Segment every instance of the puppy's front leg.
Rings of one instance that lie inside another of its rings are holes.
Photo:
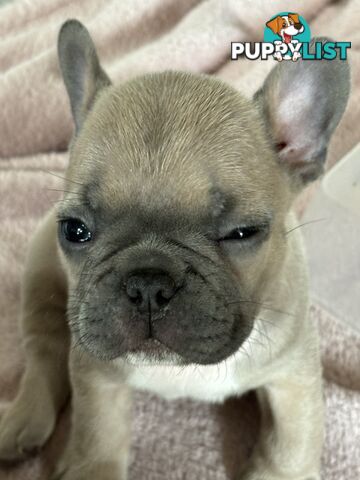
[[[2,416],[0,423],[0,461],[17,461],[25,458],[31,453],[40,449],[52,434],[58,412],[65,404],[69,396],[68,354],[70,339],[69,330],[66,319],[66,282],[57,252],[56,235],[57,224],[53,210],[39,226],[31,242],[26,264],[23,282],[21,323],[26,361],[26,369],[16,398]]]
[[[317,369],[313,376],[305,377],[297,376],[297,372],[276,381],[259,390],[258,395],[260,402],[262,417],[262,426],[260,442],[255,451],[246,472],[240,476],[241,480],[319,480],[320,460],[323,435],[323,409],[320,374]],[[299,370],[303,367],[298,365]]]
[[[130,433],[130,391],[124,382],[125,376],[114,365],[90,358],[87,354],[73,350],[70,357],[70,368],[73,393],[72,402],[72,424],[70,438],[65,453],[58,466],[54,479],[59,480],[125,480],[126,478]]]

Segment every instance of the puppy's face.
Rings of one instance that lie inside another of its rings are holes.
[[[58,208],[59,226],[59,241],[69,278],[69,319],[75,341],[99,358],[153,359],[175,363],[217,363],[237,351],[251,332],[254,320],[270,286],[279,278],[286,251],[285,218],[295,191],[321,170],[326,150],[306,152],[302,146],[298,155],[296,142],[289,136],[282,138],[277,131],[282,125],[273,125],[272,134],[265,130],[261,114],[271,123],[275,122],[270,107],[274,99],[277,77],[270,77],[254,103],[246,101],[235,91],[215,79],[183,73],[169,72],[145,76],[116,87],[112,86],[98,63],[93,44],[84,27],[73,21],[63,26],[59,42],[60,63],[69,94],[77,131],[72,146],[66,193]],[[321,130],[329,137],[343,111],[347,92],[345,87],[342,103],[333,107],[331,131]],[[347,70],[339,69],[339,78],[347,85]],[[274,141],[279,144],[277,152],[273,145]]]
[[[179,355],[183,361],[201,363],[218,362],[236,351],[250,332],[266,281],[282,257],[281,251],[284,247],[283,217],[288,198],[286,177],[269,150],[265,138],[256,132],[259,122],[250,105],[226,86],[208,78],[176,73],[165,73],[145,77],[116,88],[112,87],[97,102],[82,128],[73,147],[69,174],[68,193],[59,210],[59,217],[65,221],[60,228],[60,243],[71,268],[72,292],[70,299],[70,313],[75,332],[91,351],[107,358],[145,350],[162,351],[154,340]]]

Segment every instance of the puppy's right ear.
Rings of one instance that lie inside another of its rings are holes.
[[[100,65],[94,44],[87,29],[78,20],[69,20],[62,25],[58,39],[58,53],[60,66],[63,78],[69,97],[76,130],[77,133],[82,125],[88,112],[92,107],[99,92],[105,87],[111,84],[110,80]]]
[[[269,74],[262,87],[255,95],[255,100],[262,113],[280,163],[289,175],[294,189],[298,190],[311,181],[315,180],[323,171],[328,146],[331,136],[335,130],[345,110],[350,90],[350,76],[348,63],[344,60],[338,58],[331,60],[308,60],[300,59],[295,62],[291,61],[280,62]],[[310,44],[310,52],[314,52],[316,43],[326,44],[329,40],[325,38],[314,38]]]

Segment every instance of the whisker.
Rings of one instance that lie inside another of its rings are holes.
[[[278,309],[273,308],[267,304],[263,304],[263,303],[250,300],[239,300],[237,301],[229,302],[225,305],[227,306],[234,305],[244,303],[248,303],[258,305],[262,308],[266,310],[271,311],[275,313],[278,313],[291,316],[295,316],[295,314],[285,311]]]
[[[81,195],[81,192],[76,192],[67,190],[51,188],[45,188],[45,190],[50,191],[56,192],[67,193],[77,195]]]
[[[322,221],[329,220],[329,217],[326,217],[318,219],[309,221],[296,226],[289,230],[284,233],[284,235],[287,235],[292,232],[302,227],[310,224],[317,223]]]
[[[45,169],[42,170],[42,171],[58,178],[63,180],[67,182],[68,181],[72,183],[77,184],[83,186],[84,186],[84,184],[80,182],[75,181],[62,176],[54,173],[49,170]]]

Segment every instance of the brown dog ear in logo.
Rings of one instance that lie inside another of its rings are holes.
[[[288,16],[290,18],[293,20],[295,24],[301,24],[300,20],[299,19],[299,15],[297,14],[289,13]]]
[[[267,22],[266,25],[266,26],[270,28],[274,34],[279,34],[283,24],[283,18],[280,16],[278,16],[273,19]]]

